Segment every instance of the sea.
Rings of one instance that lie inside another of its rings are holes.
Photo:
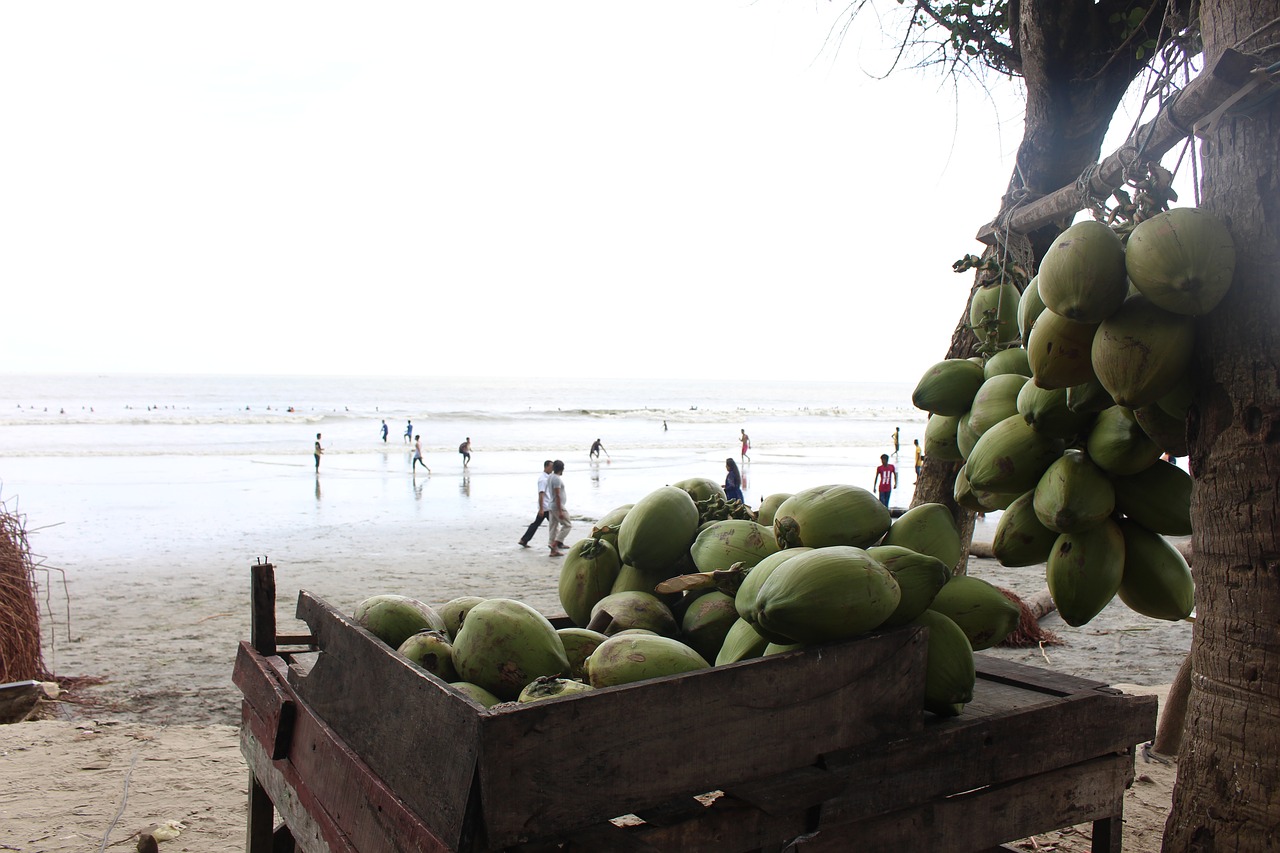
[[[564,459],[570,508],[584,522],[637,499],[655,487],[696,476],[723,482],[727,457],[741,463],[748,504],[770,494],[841,482],[871,487],[880,453],[894,454],[893,435],[899,434],[902,474],[894,504],[910,504],[912,440],[923,439],[924,415],[910,404],[911,386],[896,383],[755,381],[735,378],[629,380],[310,376],[183,376],[159,375],[8,375],[0,379],[0,500],[38,532],[32,546],[53,563],[92,571],[95,566],[170,561],[241,560],[268,549],[321,559],[316,542],[347,541],[344,553],[364,552],[379,542],[413,542],[427,524],[435,532],[471,525],[480,514],[522,526],[534,505],[535,483],[545,459]],[[431,475],[412,469],[408,424],[421,438]],[[470,438],[473,458],[465,468],[457,447]],[[317,432],[325,452],[317,472],[312,458]],[[599,460],[588,459],[588,449],[599,438],[605,449]],[[751,437],[747,461],[740,458],[740,432]]]

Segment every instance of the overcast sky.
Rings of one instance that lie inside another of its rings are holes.
[[[1017,93],[1008,88],[999,103],[917,71],[873,81],[887,61],[877,31],[853,32],[837,52],[829,36],[843,6],[770,0],[692,3],[8,3],[0,11],[0,281],[5,291],[0,372],[177,372],[649,377],[712,376],[912,381],[943,355],[972,277],[950,272],[951,261],[981,249],[972,236],[995,212],[1023,126]]]

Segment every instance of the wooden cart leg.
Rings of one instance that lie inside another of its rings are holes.
[[[274,845],[274,806],[267,792],[259,783],[255,775],[250,770],[246,853],[273,853]]]
[[[1119,814],[1106,818],[1095,820],[1092,825],[1092,838],[1091,853],[1121,853],[1123,824],[1122,816]]]

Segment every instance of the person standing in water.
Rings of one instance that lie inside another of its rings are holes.
[[[428,474],[431,475],[431,469],[426,464],[423,457],[420,442],[420,434],[414,437],[414,447],[412,469],[416,475],[416,468],[419,463],[426,469]]]
[[[383,419],[381,425],[381,437],[385,445],[386,441],[387,443],[389,429],[385,419]]]
[[[750,460],[748,453],[750,446],[750,437],[745,433],[745,429],[740,429],[741,457],[743,463]]]
[[[895,458],[899,454],[900,446],[900,428],[896,427],[891,437],[893,444],[893,451]]]
[[[410,443],[414,436],[411,420],[408,420],[405,432],[404,433],[404,441],[406,444]]]
[[[468,467],[471,456],[471,440],[468,436],[465,441],[459,445],[458,452],[463,456],[463,465],[464,469]]]
[[[598,460],[600,453],[604,448],[601,439],[597,438],[591,445],[589,453],[589,458],[599,461]]]
[[[321,433],[317,433],[314,448],[314,460],[316,473],[318,472],[321,455],[323,454],[324,450],[321,444]]]

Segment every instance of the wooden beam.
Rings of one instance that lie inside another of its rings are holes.
[[[1190,134],[1197,123],[1215,110],[1249,81],[1255,64],[1251,58],[1229,48],[1212,66],[1192,81],[1151,120],[1134,131],[1122,146],[1103,160],[1089,178],[1087,190],[1090,196],[1103,199],[1124,183],[1124,168],[1137,158],[1143,161],[1157,160]],[[1015,209],[1009,219],[1008,230],[1015,233],[1027,234],[1083,209],[1080,187],[1073,183]],[[997,232],[1005,228],[998,219],[982,226],[975,238],[986,245],[995,245]]]

